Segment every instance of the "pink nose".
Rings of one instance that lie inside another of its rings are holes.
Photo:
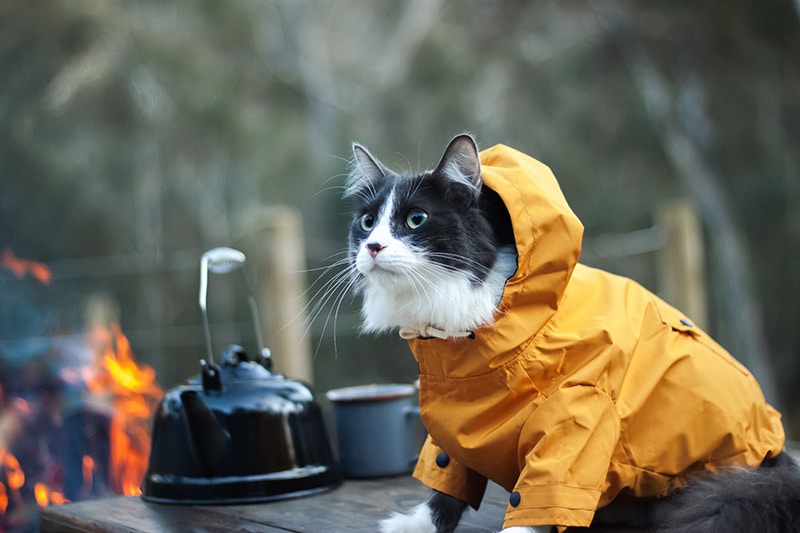
[[[370,255],[374,259],[379,252],[385,248],[385,246],[376,242],[366,243],[366,246]]]

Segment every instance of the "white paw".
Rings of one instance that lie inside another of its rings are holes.
[[[431,511],[427,504],[421,504],[410,510],[407,514],[395,513],[388,518],[380,522],[380,533],[435,533],[436,529],[432,522]]]
[[[514,526],[516,527],[505,528],[499,533],[549,533],[553,530],[551,526],[538,526],[526,527]]]

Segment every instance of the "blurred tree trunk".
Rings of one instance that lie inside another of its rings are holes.
[[[676,81],[672,83],[661,75],[652,59],[633,31],[627,14],[621,5],[613,1],[602,2],[596,1],[591,4],[609,30],[619,49],[642,98],[649,118],[669,160],[691,194],[712,237],[710,244],[712,252],[709,256],[713,271],[712,277],[718,280],[724,297],[720,298],[722,319],[732,352],[744,362],[759,381],[766,397],[773,404],[778,403],[777,387],[764,336],[761,311],[751,283],[749,261],[743,240],[730,212],[717,171],[709,161],[708,153],[713,137],[713,128],[704,105],[704,89],[686,60],[675,68]]]
[[[289,28],[287,32],[293,39],[292,47],[298,85],[306,97],[308,113],[308,134],[317,166],[323,169],[333,153],[339,152],[336,133],[344,113],[368,113],[372,111],[369,105],[379,95],[406,83],[417,51],[439,20],[438,13],[443,0],[412,0],[404,4],[397,18],[388,19],[381,10],[351,7],[362,11],[352,14],[352,19],[364,24],[350,22],[350,51],[343,57],[333,57],[338,32],[342,30],[331,22],[336,19],[314,2],[291,2],[279,5],[279,9],[283,11],[282,24]],[[341,72],[359,73],[365,77],[357,80],[342,75]],[[385,25],[385,34],[378,29]]]

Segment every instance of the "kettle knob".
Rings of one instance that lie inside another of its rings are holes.
[[[248,355],[244,349],[244,348],[238,345],[230,345],[225,351],[222,356],[222,361],[225,366],[236,366],[241,362],[247,362],[252,361],[259,364],[266,370],[271,372],[272,368],[271,350],[267,347],[262,348],[259,355],[252,359]]]
[[[222,387],[221,370],[219,366],[213,363],[208,363],[203,360],[201,363],[203,364],[202,371],[202,384],[204,392],[216,391],[217,392],[222,391]]]
[[[261,350],[261,358],[260,363],[267,371],[272,371],[272,367],[271,350],[267,347],[263,347]]]

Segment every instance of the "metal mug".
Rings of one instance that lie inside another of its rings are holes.
[[[343,475],[349,478],[370,478],[403,474],[411,471],[416,463],[420,446],[424,436],[424,430],[419,415],[419,408],[413,401],[417,390],[413,385],[403,384],[376,385],[372,384],[329,390],[326,397],[332,402],[335,434],[338,446],[340,465]]]

